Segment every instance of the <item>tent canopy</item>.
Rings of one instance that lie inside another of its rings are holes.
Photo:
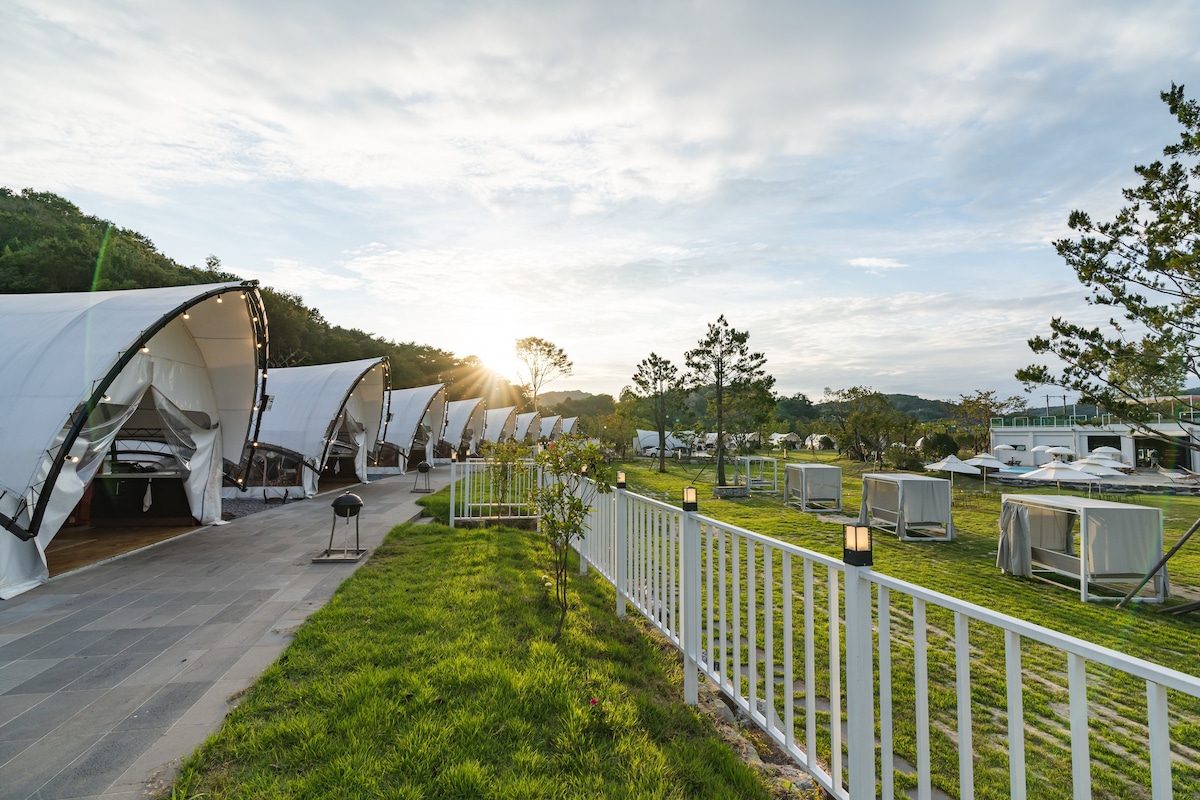
[[[638,453],[642,453],[648,448],[659,446],[659,437],[657,431],[649,431],[638,429],[636,432],[636,448]],[[682,439],[667,431],[666,434],[666,447],[670,450],[686,450],[690,449],[689,445]]]
[[[517,415],[513,436],[516,441],[523,442],[532,437],[535,441],[539,438],[541,430],[541,414],[535,411]]]
[[[951,513],[951,483],[947,480],[920,475],[896,473],[863,474],[863,492],[858,524],[896,531],[901,541],[951,540],[954,534]]]
[[[388,393],[388,407],[391,420],[382,427],[380,434],[382,440],[393,445],[408,457],[417,442],[422,444],[431,439],[435,441],[440,437],[444,424],[446,401],[445,385],[440,383],[427,386],[393,390]]]
[[[316,493],[321,469],[330,455],[337,451],[353,456],[356,475],[363,481],[367,480],[366,455],[373,450],[383,422],[389,371],[386,356],[349,362],[274,369],[269,372],[269,393],[273,401],[262,417],[262,427],[258,438],[259,450],[274,449],[295,454],[302,459],[305,467],[299,470],[297,485],[310,497]]]
[[[785,471],[785,502],[794,503],[803,511],[840,511],[842,507],[842,471],[840,467],[824,464],[787,464]]]
[[[487,410],[485,418],[482,441],[497,443],[513,438],[517,420],[516,406],[510,406],[502,408]]]
[[[466,448],[467,452],[475,452],[482,439],[486,418],[485,404],[482,397],[449,402],[446,408],[446,424],[442,439],[450,444],[451,448],[456,451]]]
[[[571,435],[575,433],[578,421],[578,417],[571,417],[569,418],[563,418],[561,422],[561,435]]]
[[[225,459],[240,461],[253,422],[259,362],[267,351],[266,326],[260,295],[252,282],[104,292],[0,296],[0,410],[0,449],[0,522],[11,534],[0,546],[0,597],[10,597],[46,579],[44,550],[107,460],[106,452],[134,415],[152,437],[171,446],[193,517],[205,523],[220,520],[220,482]]]
[[[540,439],[553,440],[558,438],[562,432],[562,418],[559,414],[554,416],[542,417],[541,424]]]
[[[1090,590],[1089,583],[1134,585],[1150,571],[1163,553],[1162,509],[1073,496],[1053,495],[1006,495],[1002,497],[997,565],[1006,573],[1029,577],[1038,568],[1078,579],[1083,602],[1103,598]],[[1169,580],[1164,567],[1153,579],[1152,599],[1162,602],[1169,592]]]

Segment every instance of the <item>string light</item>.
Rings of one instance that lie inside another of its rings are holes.
[[[149,353],[149,349],[148,345],[146,345],[141,348],[140,352],[145,353]]]

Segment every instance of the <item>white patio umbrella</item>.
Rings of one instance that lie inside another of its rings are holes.
[[[1057,484],[1061,492],[1061,482],[1088,483],[1098,482],[1098,477],[1076,469],[1061,461],[1053,461],[1041,468],[1022,475],[1021,478],[1027,480],[1053,482]]]
[[[1038,466],[1037,453],[1044,453],[1050,449],[1050,445],[1038,445],[1030,449],[1030,451],[1033,455],[1033,462],[1034,466]]]
[[[1068,466],[1077,470],[1101,477],[1116,477],[1121,478],[1125,477],[1123,473],[1112,467],[1086,459],[1083,459],[1072,463]]]
[[[953,490],[953,476],[955,473],[973,475],[979,475],[981,470],[965,463],[952,454],[938,462],[931,464],[925,465],[925,469],[929,471],[937,471],[950,473],[951,487]]]
[[[987,453],[983,453],[965,461],[965,464],[980,468],[983,472],[984,485],[986,489],[987,473],[989,469],[1001,470],[1005,465],[993,456]]]
[[[1004,453],[1007,457],[1007,454],[1016,450],[1015,446],[1007,444],[1001,444],[993,448],[993,453],[997,455]]]
[[[1102,446],[1093,450],[1091,454],[1099,454],[1103,453],[1118,456],[1123,453],[1120,449],[1110,446]]]
[[[1072,456],[1076,454],[1071,448],[1064,446],[1049,447],[1045,452],[1053,456]]]

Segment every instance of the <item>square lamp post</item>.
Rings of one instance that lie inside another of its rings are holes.
[[[687,486],[683,488],[682,499],[682,508],[684,511],[693,512],[698,510],[697,489],[693,486]]]
[[[858,567],[869,567],[873,565],[872,539],[871,528],[865,525],[845,525],[844,532],[844,545],[843,560],[845,564]]]

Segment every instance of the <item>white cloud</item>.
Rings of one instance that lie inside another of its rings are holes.
[[[848,263],[852,266],[864,269],[870,273],[875,274],[882,274],[884,271],[905,268],[907,265],[893,258],[863,257],[849,259]]]

